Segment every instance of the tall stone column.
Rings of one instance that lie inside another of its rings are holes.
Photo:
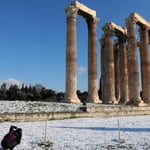
[[[101,98],[103,103],[103,100],[105,97],[107,90],[106,92],[107,87],[105,87],[106,85],[105,83],[106,79],[105,71],[106,73],[105,68],[106,70],[105,63],[105,56],[104,58],[105,54],[105,39],[104,34],[100,40],[101,48],[101,84],[100,82],[101,86]]]
[[[77,72],[76,63],[77,59],[76,52],[76,21],[78,9],[72,5],[71,5],[64,11],[66,11],[67,19],[67,30],[66,47],[66,87],[65,98],[65,102],[76,103],[80,103],[80,100],[78,98],[76,93],[77,89],[76,90],[77,82]]]
[[[93,18],[89,18],[87,19],[88,31],[88,100],[87,100],[88,102],[97,103],[101,103],[100,99],[99,101],[98,90],[98,72],[97,55],[97,39],[96,30],[98,22],[99,19],[97,18],[91,17]]]
[[[103,102],[106,103],[116,103],[115,90],[115,83],[114,66],[114,52],[112,39],[113,33],[114,32],[108,29],[112,27],[110,27],[104,26],[103,28],[105,36],[105,46],[103,54],[105,61],[105,79],[106,79],[103,84],[105,88],[106,86],[105,93],[101,93],[103,94]]]
[[[115,75],[115,94],[117,102],[121,101],[120,100],[120,56],[119,52],[120,54],[118,42],[114,44],[114,61]]]
[[[121,95],[120,99],[120,103],[127,103],[129,101],[128,94],[128,71],[127,60],[127,56],[126,41],[126,37],[124,35],[120,35],[119,38],[119,44],[120,58],[121,62],[120,60],[120,97]]]
[[[141,62],[141,67],[142,83],[142,99],[143,99],[145,103],[150,103],[150,60],[149,45],[149,37],[148,32],[149,32],[147,27],[141,25],[140,28],[140,46]]]
[[[129,88],[129,104],[140,105],[143,103],[140,96],[140,88],[139,79],[138,62],[137,48],[136,31],[136,18],[133,17],[135,16],[129,16],[126,20],[127,33],[128,41],[128,66]]]

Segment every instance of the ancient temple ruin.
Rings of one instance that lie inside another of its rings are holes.
[[[100,40],[101,48],[101,98],[103,103],[108,104],[132,104],[138,106],[145,106],[145,104],[150,104],[150,53],[149,49],[150,37],[150,23],[138,14],[133,12],[126,20],[126,27],[119,26],[112,22],[106,23],[102,28],[103,32],[104,32]],[[66,58],[66,90],[65,101],[73,103],[80,103],[76,93],[76,73],[76,60],[77,62],[76,53],[76,23],[77,15],[81,15],[86,21],[88,26],[88,97],[87,102],[98,103],[102,103],[98,96],[98,79],[97,56],[97,40],[96,31],[97,25],[99,20],[96,15],[96,11],[91,9],[80,3],[76,1],[74,1],[65,9],[67,18]],[[140,95],[140,81],[138,65],[138,46],[140,50],[141,72],[141,85],[142,91]],[[137,42],[136,26],[139,26],[140,40]]]
[[[102,99],[104,103],[122,103],[133,104],[138,106],[142,106],[146,104],[146,103],[150,103],[150,55],[149,51],[150,31],[150,23],[138,14],[133,12],[126,20],[126,27],[121,27],[111,22],[105,24],[103,28],[104,34],[101,39],[101,66],[102,64],[101,71],[101,85]],[[142,86],[142,95],[140,95],[140,82],[138,64],[138,45],[140,48],[141,70]],[[139,25],[140,37],[140,41],[137,41],[136,25]],[[117,41],[113,41],[113,36],[116,36],[118,38]]]

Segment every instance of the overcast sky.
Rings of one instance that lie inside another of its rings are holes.
[[[71,0],[0,0],[0,50],[1,54],[0,65],[0,82],[5,80],[18,83],[33,84],[39,83],[48,88],[58,91],[65,91],[65,63],[66,41],[66,17],[64,9],[68,6]],[[134,1],[128,0],[120,1],[122,0],[80,0],[80,2],[95,10],[100,21],[97,28],[97,38],[100,39],[102,34],[102,30],[101,29],[104,24],[109,21],[112,21],[121,26],[125,26],[125,19],[133,12],[137,12],[145,18],[145,19],[150,20],[150,0],[138,0]],[[78,17],[77,24],[77,52],[78,58],[77,62],[78,70],[78,89],[82,91],[87,89],[87,27],[85,21],[82,17]],[[100,45],[97,40],[98,48],[98,74],[100,78]]]

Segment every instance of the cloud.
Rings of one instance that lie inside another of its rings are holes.
[[[78,75],[82,75],[86,73],[87,72],[87,68],[83,66],[79,66],[81,67],[78,67]]]
[[[13,78],[10,78],[6,79],[0,79],[0,85],[3,85],[1,84],[6,83],[8,87],[11,85],[18,85],[16,86],[21,87],[22,83],[22,82]]]

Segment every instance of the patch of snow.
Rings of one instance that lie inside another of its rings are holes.
[[[28,101],[0,101],[0,111],[1,115],[3,113],[30,113],[47,112],[74,112],[79,111],[80,105],[65,103],[46,102],[42,102],[32,101],[34,102]]]
[[[37,122],[6,122],[0,123],[0,141],[7,132],[8,132],[10,125],[15,125],[23,129],[23,136],[21,142],[21,144],[16,146],[13,150],[42,150],[43,148],[38,145],[38,144],[46,139],[47,140],[53,143],[53,147],[50,149],[57,150],[96,150],[94,149],[106,150],[110,148],[118,150],[118,149],[143,150],[141,149],[150,150],[150,116],[132,116],[128,117],[124,117],[102,118],[81,118],[75,119],[57,120]],[[118,131],[118,119],[120,123],[120,138],[124,140],[124,144],[119,142]]]
[[[146,116],[136,116],[122,117],[100,118],[82,118],[72,119],[58,120],[30,122],[0,122],[0,142],[4,135],[8,132],[11,125],[14,125],[23,129],[23,136],[21,142],[21,144],[16,146],[13,150],[46,150],[38,144],[42,144],[45,140],[53,143],[53,146],[48,150],[96,150],[94,149],[101,150],[105,150],[109,149],[118,150],[122,149],[127,150],[127,149],[134,150],[150,150],[150,116],[148,115]],[[39,102],[11,101],[0,101],[0,113],[18,113],[49,112],[61,112],[79,111],[80,105],[72,104],[61,103]],[[120,140],[119,138],[118,123],[118,119],[120,124]]]

